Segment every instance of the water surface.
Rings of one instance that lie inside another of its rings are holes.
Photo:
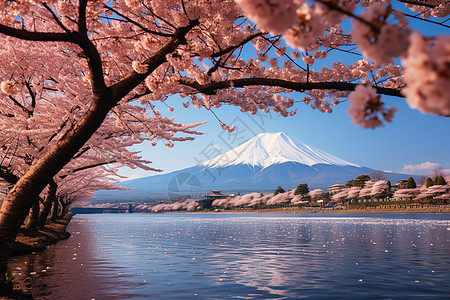
[[[450,297],[450,220],[448,215],[392,215],[282,214],[124,214],[76,215],[68,227],[73,237],[50,247],[46,252],[12,259],[11,264],[15,277],[29,280],[35,298],[50,299],[295,299],[303,298],[320,299],[389,299]]]

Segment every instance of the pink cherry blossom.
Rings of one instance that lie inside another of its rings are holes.
[[[358,85],[355,89],[355,91],[351,93],[349,97],[350,107],[347,111],[352,118],[353,123],[356,125],[360,125],[364,128],[373,128],[380,126],[384,126],[378,115],[381,114],[386,122],[391,122],[393,115],[397,109],[396,108],[386,109],[383,102],[380,101],[380,96],[376,94],[376,90],[371,86]]]
[[[411,37],[411,45],[408,51],[408,56],[402,60],[406,67],[404,79],[407,85],[406,87],[402,89],[402,93],[406,96],[408,104],[413,108],[416,108],[425,113],[431,113],[439,115],[450,116],[450,52],[450,36],[438,36],[433,40],[428,40],[415,32]]]

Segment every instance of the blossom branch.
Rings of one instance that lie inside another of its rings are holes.
[[[166,37],[170,37],[173,35],[169,33],[165,33],[151,30],[147,28],[146,28],[137,22],[123,14],[113,8],[109,6],[105,5],[104,7],[108,10],[109,10],[136,26],[145,32],[155,35]]]
[[[69,173],[65,174],[60,176],[61,179],[63,179],[70,175],[70,174],[85,170],[94,168],[105,165],[109,164],[114,163],[117,161],[115,160],[110,160],[112,161],[101,162],[94,164],[81,167],[72,170],[71,169]]]
[[[13,101],[13,103],[19,107],[23,112],[27,113],[28,116],[31,116],[31,114],[30,110],[29,110],[25,107],[12,96],[10,95],[8,95],[8,98]]]
[[[300,92],[303,92],[307,90],[330,90],[349,91],[353,91],[357,85],[356,83],[342,82],[293,82],[280,79],[260,78],[252,78],[232,79],[218,82],[214,82],[207,84],[200,84],[194,79],[182,77],[179,81],[180,84],[196,89],[199,92],[208,95],[214,95],[219,90],[233,87],[236,88],[240,88],[252,86],[263,86],[280,87]],[[380,87],[374,86],[378,94],[394,96],[404,98],[399,89]]]
[[[431,4],[425,3],[428,1],[406,0],[399,0],[399,2],[415,5],[422,6],[426,7],[433,8],[439,5],[440,4]]]
[[[52,16],[55,21],[65,32],[70,33],[72,32],[59,20],[59,19],[55,12],[44,2],[43,5]]]
[[[265,34],[266,33],[261,32],[257,32],[249,36],[243,40],[239,43],[235,45],[231,46],[219,51],[212,54],[211,57],[219,57],[230,52],[232,52],[242,46],[246,44],[255,38],[261,36]]]
[[[402,13],[406,16],[410,18],[416,19],[422,21],[433,24],[442,26],[446,28],[450,28],[450,25],[444,24],[444,22],[438,22],[431,20],[422,18],[411,14],[406,13]],[[393,11],[395,11],[394,9]]]
[[[379,32],[380,28],[370,22],[359,16],[347,11],[339,6],[333,3],[334,2],[330,2],[323,0],[314,0],[328,7],[329,9],[334,10],[351,17],[368,26],[375,32]]]
[[[77,44],[83,49],[84,55],[86,55],[92,81],[92,85],[94,96],[97,95],[103,94],[106,89],[106,85],[104,80],[102,62],[100,55],[98,51],[93,43],[90,39],[87,31],[86,16],[86,9],[88,0],[81,0],[79,6],[78,18],[79,20],[78,25]]]
[[[74,43],[75,41],[73,35],[68,33],[41,32],[28,31],[24,29],[18,29],[0,24],[0,33],[13,37],[18,38],[24,40],[34,41],[53,42],[67,42]]]
[[[135,71],[131,72],[120,81],[111,86],[111,89],[115,99],[120,99],[126,96],[128,93],[145,80],[146,77],[150,74],[159,66],[166,61],[166,55],[175,51],[178,46],[186,43],[186,34],[193,28],[199,24],[199,20],[191,20],[187,26],[178,28],[174,33],[172,37],[168,40],[164,46],[152,56],[145,60],[142,64],[147,66],[147,73],[138,73]]]

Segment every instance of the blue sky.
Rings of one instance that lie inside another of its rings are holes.
[[[142,155],[153,162],[152,167],[163,169],[165,173],[192,166],[234,148],[261,132],[277,132],[282,131],[290,134],[310,145],[351,162],[374,169],[412,174],[423,174],[437,167],[450,170],[450,119],[431,115],[426,115],[410,108],[404,99],[386,96],[382,98],[388,107],[396,106],[398,110],[392,123],[388,123],[383,127],[373,130],[356,127],[346,112],[348,104],[342,103],[335,107],[332,114],[324,114],[303,104],[298,105],[297,115],[285,118],[272,112],[268,114],[261,113],[253,116],[248,113],[241,113],[237,107],[224,106],[214,111],[224,123],[237,126],[236,132],[229,133],[221,129],[219,123],[212,114],[204,109],[198,110],[191,106],[187,110],[180,105],[184,99],[174,96],[165,102],[176,109],[173,113],[169,112],[163,103],[157,103],[161,112],[167,116],[174,115],[177,122],[188,122],[209,121],[198,129],[205,133],[193,141],[175,143],[174,148],[169,148],[160,143],[154,148],[148,143],[142,144],[134,149],[142,151]],[[123,169],[120,174],[133,178],[155,175],[158,173]]]

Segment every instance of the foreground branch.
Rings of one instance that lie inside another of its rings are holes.
[[[51,42],[74,42],[73,34],[65,33],[41,32],[36,32],[28,31],[24,29],[18,29],[0,24],[0,33],[4,34],[8,36],[15,37],[24,40],[34,41]]]
[[[189,78],[181,78],[179,81],[180,84],[196,89],[198,92],[209,95],[214,95],[218,90],[230,88],[240,88],[254,86],[261,86],[280,87],[295,91],[302,92],[309,90],[328,90],[349,91],[353,91],[357,85],[356,83],[340,82],[293,82],[280,79],[260,78],[247,78],[231,80],[228,80],[201,85],[196,80]],[[377,91],[378,94],[386,95],[404,98],[399,89],[381,87],[373,86]]]

